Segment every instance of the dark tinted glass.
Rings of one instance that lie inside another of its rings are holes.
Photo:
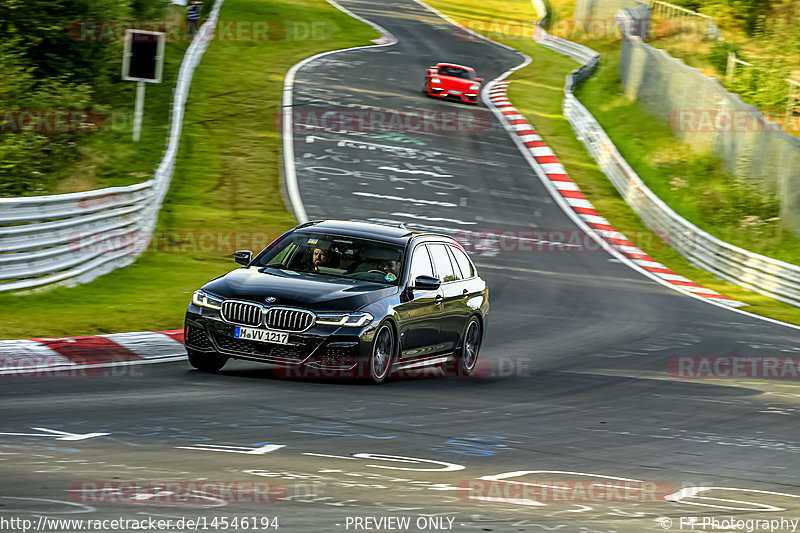
[[[419,275],[424,275],[433,277],[434,275],[429,255],[427,251],[427,247],[423,245],[415,247],[412,257],[409,278],[409,282],[412,283]]]
[[[437,277],[439,277],[444,283],[456,280],[453,267],[446,249],[446,246],[442,244],[436,244],[434,245],[429,245],[430,251]]]
[[[474,79],[474,74],[470,71],[461,68],[444,66],[438,68],[438,75],[456,77],[469,80]]]
[[[464,279],[473,277],[475,275],[473,267],[465,252],[458,248],[451,246],[449,248],[452,253]]]
[[[253,264],[260,267],[270,267],[292,272],[303,272],[350,278],[396,285],[401,272],[404,248],[394,244],[346,236],[300,232],[296,232],[289,235],[267,251],[259,255]]]

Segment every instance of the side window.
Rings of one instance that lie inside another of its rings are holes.
[[[463,279],[472,278],[475,274],[474,269],[471,262],[464,251],[451,245],[450,249],[461,271]]]
[[[420,245],[415,248],[413,252],[410,269],[408,282],[411,283],[419,276],[423,275],[430,276],[434,275],[428,251],[426,246]]]
[[[449,246],[445,246],[445,248],[448,252],[449,258],[453,269],[454,275],[456,280],[460,280],[465,278],[453,254],[453,249]]]
[[[454,273],[454,270],[447,252],[445,245],[441,244],[437,244],[429,246],[434,265],[436,274],[442,281],[444,283],[457,280],[457,278]]]

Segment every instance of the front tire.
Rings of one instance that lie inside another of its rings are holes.
[[[482,328],[481,323],[477,317],[472,316],[467,323],[459,352],[456,357],[456,361],[448,363],[443,369],[445,375],[466,377],[471,375],[477,365],[479,351],[482,339]]]
[[[187,349],[188,359],[192,367],[203,372],[214,373],[218,372],[228,361],[228,357],[227,357],[215,352],[200,352]]]
[[[369,380],[375,384],[383,382],[388,375],[394,360],[394,355],[396,343],[394,330],[389,323],[384,323],[379,328],[376,334],[371,354],[369,360]]]

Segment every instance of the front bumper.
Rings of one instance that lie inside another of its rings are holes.
[[[368,362],[376,327],[374,323],[360,328],[314,325],[306,331],[298,333],[289,332],[288,345],[233,338],[235,325],[222,320],[218,310],[197,307],[192,303],[187,311],[185,322],[185,345],[189,349],[201,352],[216,352],[231,358],[260,362],[283,368],[303,368],[345,371],[351,371],[363,367]]]
[[[455,94],[451,91],[443,88],[439,89],[435,88],[429,88],[427,92],[428,96],[444,99],[448,99],[457,100],[466,103],[477,103],[478,93],[467,93]]]

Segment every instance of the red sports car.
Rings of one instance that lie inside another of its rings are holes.
[[[469,67],[446,63],[440,63],[427,69],[427,73],[423,90],[428,96],[440,98],[454,98],[466,103],[477,104],[480,87],[481,78],[477,78],[473,69]]]

